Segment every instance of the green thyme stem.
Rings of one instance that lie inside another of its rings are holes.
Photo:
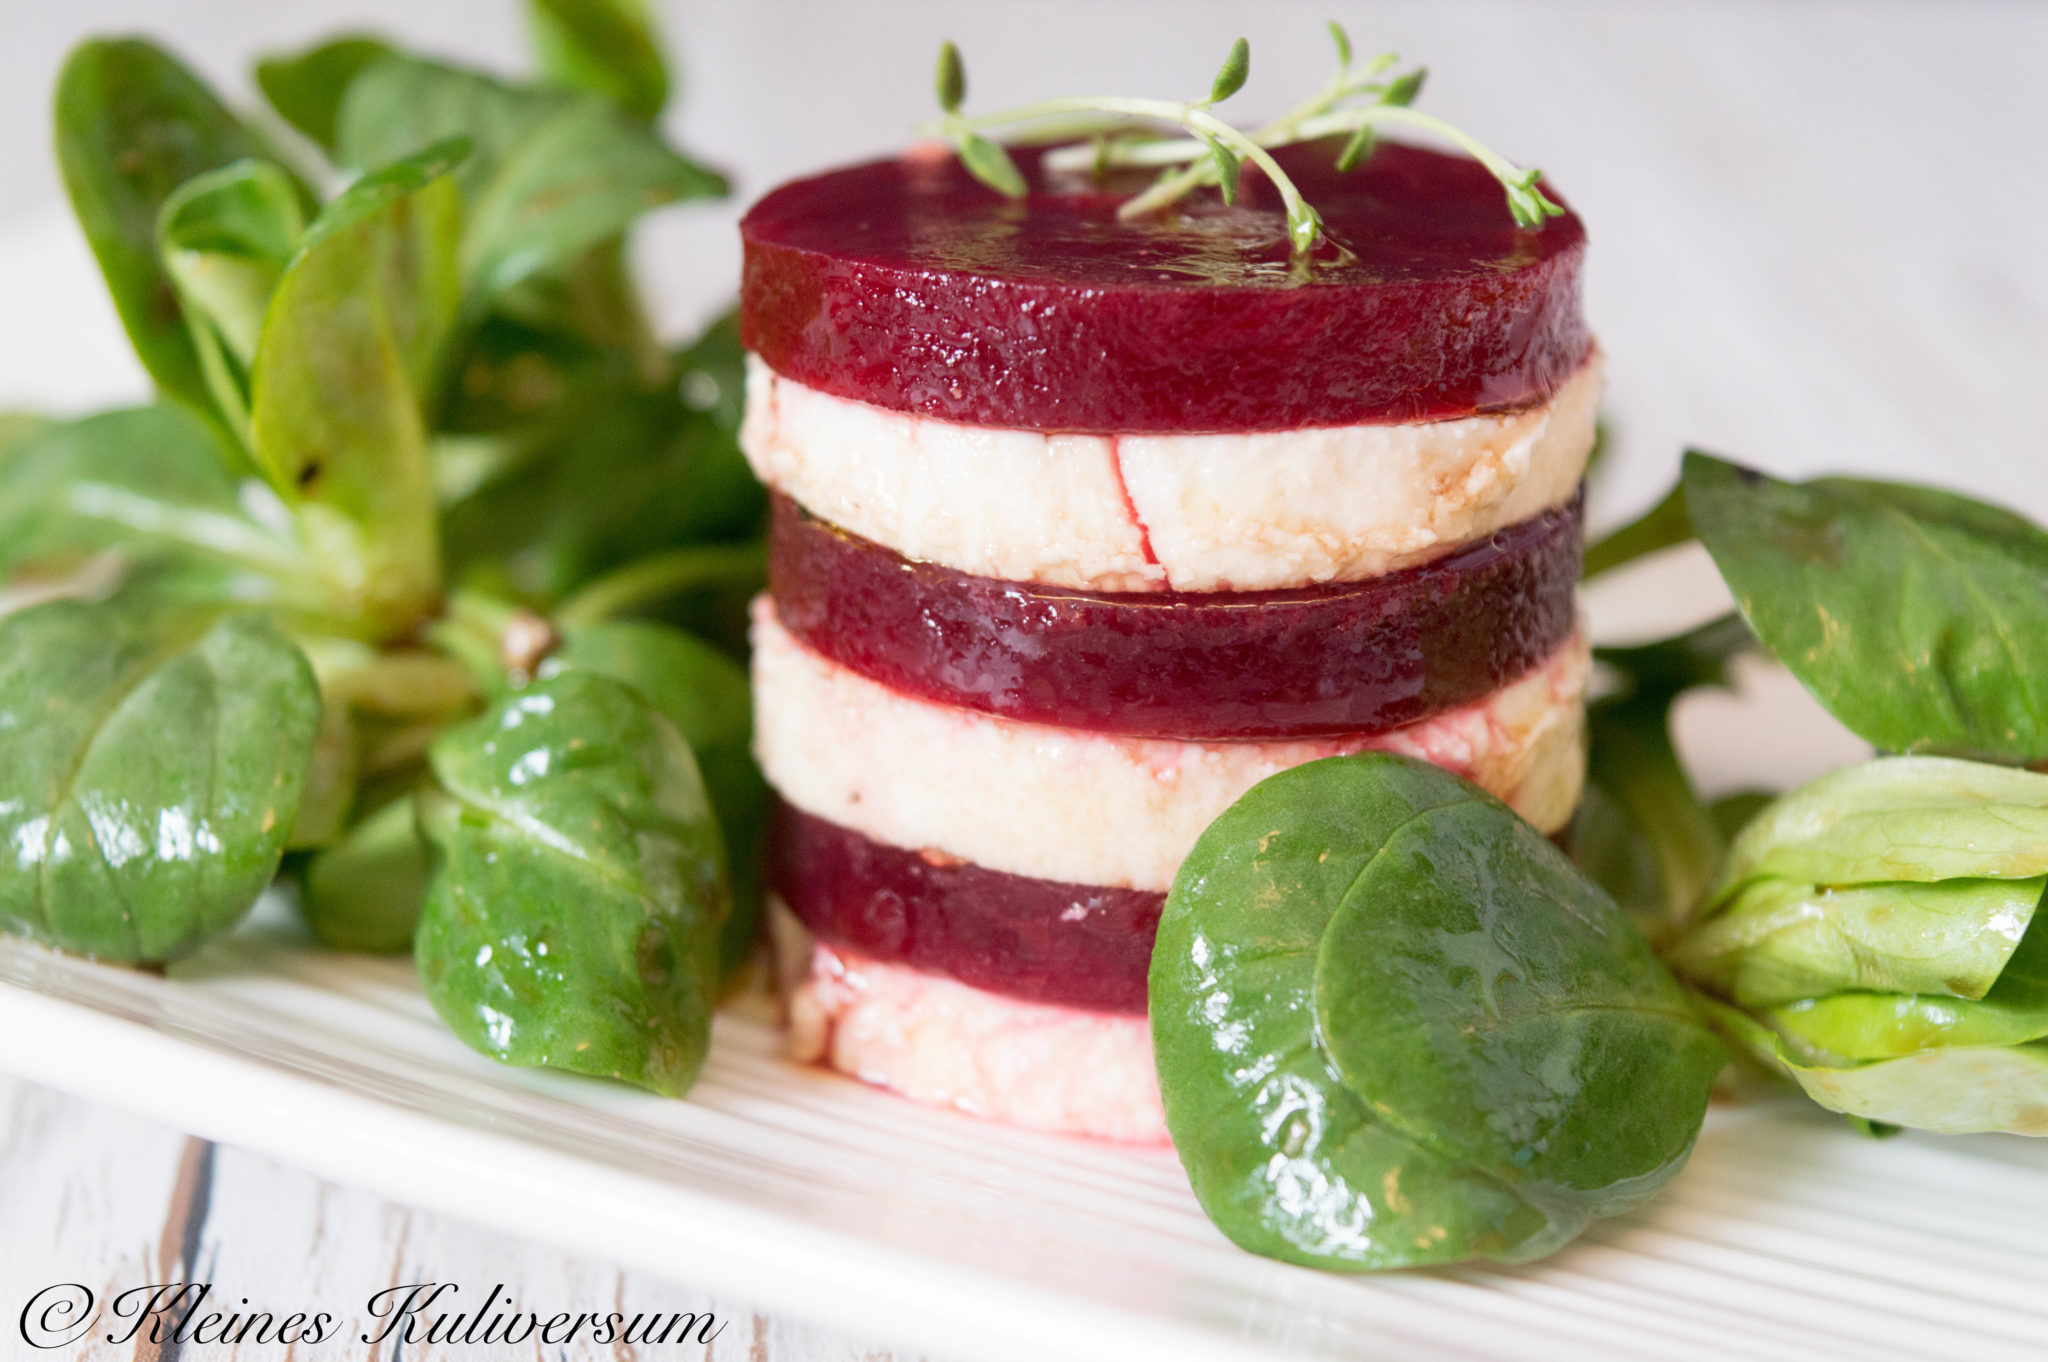
[[[1172,101],[1110,96],[1070,96],[1050,99],[991,114],[972,116],[953,114],[920,126],[922,132],[952,136],[1011,123],[1028,122],[1064,115],[1101,113],[1166,122],[1208,134],[1261,167],[1281,194],[1297,250],[1306,250],[1314,241],[1320,221],[1272,156],[1241,130],[1211,114],[1205,101]],[[1129,203],[1119,210],[1119,216],[1128,218],[1163,206],[1168,200],[1135,209]],[[1148,200],[1157,190],[1132,201],[1134,205]]]
[[[1251,144],[1273,146],[1347,133],[1384,123],[1408,125],[1437,134],[1472,156],[1505,185],[1534,190],[1535,172],[1525,171],[1443,119],[1398,105],[1380,105],[1324,113],[1319,112],[1268,125],[1248,135]],[[1152,187],[1120,207],[1119,216],[1128,219],[1164,208],[1205,183],[1214,182],[1214,170],[1208,162],[1196,160],[1208,154],[1206,145],[1196,139],[1176,139],[1133,148],[1148,153],[1142,160],[1136,155],[1117,163],[1163,165],[1195,160],[1185,171]],[[1538,189],[1534,191],[1547,205],[1550,201]],[[1083,148],[1061,148],[1061,152],[1087,150]],[[1275,183],[1292,187],[1282,176]],[[1270,158],[1259,159],[1263,169]]]
[[[1040,146],[1060,145],[1048,153],[1048,162],[1054,156],[1063,157],[1062,168],[1084,170],[1091,169],[1096,163],[1095,144],[1101,141],[1113,146],[1145,145],[1164,140],[1153,135],[1138,137],[1132,136],[1151,127],[1150,123],[1119,115],[1062,115],[1026,123],[1016,128],[1008,138],[1013,145]],[[921,134],[940,131],[940,123],[935,121],[919,126]]]
[[[1043,163],[1050,170],[1081,171],[1097,167],[1142,167],[1153,168],[1184,163],[1206,155],[1208,149],[1204,143],[1192,138],[1147,137],[1106,140],[1102,145],[1084,144],[1058,147],[1047,153]]]
[[[1525,171],[1445,120],[1399,105],[1381,105],[1335,112],[1307,119],[1299,127],[1298,140],[1311,140],[1382,123],[1404,124],[1431,132],[1451,142],[1477,160],[1504,183],[1532,183],[1539,171]]]
[[[1207,132],[1259,166],[1280,193],[1285,206],[1290,233],[1297,252],[1308,251],[1320,234],[1320,217],[1305,201],[1297,188],[1268,151],[1246,134],[1204,110],[1195,110],[1188,115],[1187,125]],[[1119,208],[1119,218],[1129,220],[1166,206],[1193,187],[1183,188],[1170,199],[1162,195],[1174,181],[1168,181],[1136,197]],[[1186,178],[1186,172],[1174,179]]]
[[[1082,95],[1057,97],[983,115],[950,115],[920,125],[920,131],[935,134],[956,130],[979,130],[1015,123],[1036,121],[1066,115],[1117,115],[1121,119],[1150,119],[1188,126],[1186,120],[1189,113],[1204,107],[1201,102],[1159,100],[1127,97]],[[1105,126],[1114,120],[1104,119]]]

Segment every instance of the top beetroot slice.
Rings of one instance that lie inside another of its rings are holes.
[[[1332,143],[1283,147],[1275,156],[1324,217],[1327,239],[1309,263],[1291,263],[1277,193],[1248,165],[1235,208],[1204,191],[1163,216],[1119,223],[1115,207],[1148,181],[1142,174],[1046,174],[1031,151],[1017,156],[1033,188],[1028,200],[1009,200],[975,182],[951,156],[922,151],[789,183],[765,196],[744,218],[743,342],[781,375],[837,396],[961,423],[1006,428],[1097,433],[1230,432],[1443,419],[1542,401],[1583,361],[1592,344],[1579,307],[1585,229],[1571,212],[1534,231],[1515,227],[1494,177],[1470,159],[1387,142],[1359,169],[1339,175]]]

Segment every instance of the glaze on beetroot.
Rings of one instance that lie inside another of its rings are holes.
[[[1568,639],[1574,627],[1574,587],[1581,563],[1578,501],[1514,525],[1430,563],[1355,583],[1256,593],[1102,593],[982,578],[905,557],[815,518],[777,493],[770,528],[770,588],[783,626],[815,651],[897,692],[1018,720],[1134,736],[1208,740],[1363,735],[1389,731],[1482,697],[1538,665]]]
[[[892,847],[786,805],[778,805],[773,831],[771,873],[775,890],[818,939],[881,960],[951,977],[969,985],[1016,999],[1095,1011],[1141,1015],[1146,1011],[1148,964],[1165,895],[1137,890],[1074,885],[1005,873],[930,853]]]
[[[1291,263],[1276,192],[1250,165],[1236,208],[1198,192],[1176,212],[1128,223],[1115,220],[1116,205],[1149,181],[1139,173],[1046,175],[1031,151],[1017,156],[1034,190],[1026,201],[1009,200],[973,181],[952,156],[923,150],[786,184],[756,203],[740,225],[746,250],[740,317],[744,343],[781,375],[834,395],[960,423],[1069,433],[1230,432],[1442,419],[1525,405],[1548,397],[1589,353],[1590,339],[1579,305],[1585,230],[1570,212],[1536,231],[1515,227],[1495,179],[1471,159],[1388,142],[1351,174],[1334,171],[1335,143],[1283,147],[1276,156],[1324,218],[1329,239],[1306,269]]]

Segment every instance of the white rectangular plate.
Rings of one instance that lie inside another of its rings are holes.
[[[706,1075],[684,1103],[605,1084],[498,1067],[464,1049],[432,1016],[407,963],[319,953],[272,903],[243,931],[161,978],[80,962],[0,938],[0,1069],[274,1156],[340,1182],[865,1333],[964,1358],[1132,1361],[1376,1356],[1545,1359],[2039,1358],[2048,1339],[2048,1144],[2005,1138],[1865,1140],[1798,1100],[1714,1112],[1690,1165],[1661,1197],[1538,1265],[1349,1278],[1294,1269],[1239,1253],[1201,1217],[1173,1155],[1021,1133],[924,1108],[779,1059],[775,1027],[763,1016],[722,1016]],[[0,242],[0,295],[39,320],[6,355],[5,382],[25,395],[85,403],[140,386],[72,230],[55,217]],[[1695,771],[1710,789],[1802,780],[1861,751],[1781,673],[1754,671],[1742,696],[1689,699],[1676,726]],[[1711,568],[1682,556],[1589,601],[1598,633],[1662,633],[1718,609]]]
[[[119,1105],[389,1196],[865,1332],[965,1358],[1233,1359],[1368,1356],[1591,1358],[2037,1357],[2048,1329],[2048,1146],[2010,1138],[1866,1140],[1797,1101],[1716,1111],[1689,1167],[1660,1198],[1539,1265],[1346,1278],[1260,1261],[1229,1246],[1200,1216],[1172,1154],[1032,1135],[915,1105],[779,1059],[773,1024],[747,1015],[722,1016],[707,1074],[684,1103],[600,1083],[500,1068],[466,1051],[433,1018],[406,963],[320,953],[279,913],[269,911],[237,936],[159,979],[0,941],[0,1064],[31,1079]]]

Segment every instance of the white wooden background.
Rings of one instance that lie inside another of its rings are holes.
[[[908,1355],[860,1345],[791,1319],[770,1318],[731,1301],[476,1229],[325,1182],[249,1153],[192,1138],[127,1113],[78,1101],[44,1088],[0,1078],[0,1358],[25,1355],[15,1322],[32,1293],[58,1283],[83,1283],[102,1298],[146,1283],[211,1281],[221,1290],[206,1309],[232,1309],[243,1294],[278,1314],[303,1306],[340,1314],[343,1329],[378,1327],[360,1311],[371,1294],[400,1283],[453,1282],[461,1286],[460,1309],[500,1282],[521,1307],[541,1312],[712,1313],[721,1326],[709,1346],[605,1346],[584,1342],[559,1348],[407,1347],[404,1362],[520,1356],[547,1362],[635,1362],[636,1357],[702,1357],[707,1362],[888,1362]],[[117,1348],[102,1341],[111,1320],[78,1345],[46,1354],[78,1362],[171,1362],[141,1339]],[[250,1343],[242,1347],[189,1345],[176,1355],[184,1362],[279,1362],[289,1350]],[[400,1362],[392,1347],[349,1347],[346,1333],[313,1350],[318,1356]]]
[[[1789,473],[1847,469],[1942,481],[2048,516],[2048,453],[2040,413],[2048,365],[2048,95],[2048,5],[1927,0],[1922,3],[1541,3],[1467,0],[1362,4],[1131,0],[1011,3],[756,1],[662,6],[687,55],[686,141],[736,170],[745,195],[799,170],[890,147],[925,106],[930,48],[944,34],[962,42],[979,105],[1063,89],[1200,90],[1229,39],[1246,32],[1256,53],[1246,112],[1277,104],[1322,72],[1321,18],[1337,12],[1363,43],[1390,44],[1433,65],[1428,106],[1551,172],[1592,226],[1589,309],[1610,353],[1619,458],[1597,508],[1609,520],[1656,495],[1688,440]],[[888,1356],[784,1320],[419,1213],[100,1107],[0,1079],[0,1317],[10,1327],[28,1284],[159,1280],[195,1232],[197,1267],[269,1293],[351,1300],[403,1276],[506,1283],[571,1308],[716,1309],[729,1326],[708,1355],[751,1362]],[[84,32],[141,27],[171,36],[213,74],[231,80],[252,52],[304,40],[352,17],[479,60],[513,61],[518,45],[511,5],[492,0],[71,0],[60,6],[10,0],[0,73],[0,241],[44,242],[64,232],[47,157],[47,82],[64,48]],[[0,323],[31,335],[45,363],[0,371],[0,403],[77,408],[135,390],[104,308],[82,312],[77,278],[9,267],[0,244]],[[717,306],[734,277],[733,207],[676,217],[649,234],[645,261],[675,328]]]

